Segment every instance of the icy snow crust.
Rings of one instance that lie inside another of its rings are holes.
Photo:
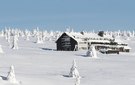
[[[0,85],[15,85],[17,84],[12,84],[6,80],[3,79],[8,76],[9,69],[11,65],[14,65],[15,74],[18,81],[20,85],[75,85],[75,79],[71,77],[68,77],[70,69],[72,65],[72,62],[75,58],[78,67],[77,68],[79,71],[81,77],[80,82],[81,80],[81,85],[135,85],[135,48],[135,39],[126,40],[126,41],[132,49],[130,53],[128,53],[112,54],[108,55],[97,52],[98,59],[97,57],[97,59],[89,57],[86,57],[86,51],[56,51],[56,45],[54,41],[45,41],[44,44],[37,44],[35,38],[29,37],[31,39],[27,42],[25,38],[19,38],[18,43],[19,48],[18,50],[14,50],[10,48],[8,43],[2,36],[0,39],[0,45],[1,45],[4,52],[3,54],[0,54]]]

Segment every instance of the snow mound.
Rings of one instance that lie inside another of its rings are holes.
[[[15,84],[19,84],[19,83],[16,79],[14,69],[14,68],[13,64],[10,68],[10,70],[8,74],[7,79],[10,83]]]

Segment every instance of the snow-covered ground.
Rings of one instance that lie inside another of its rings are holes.
[[[70,69],[72,65],[72,62],[75,58],[78,67],[77,67],[81,77],[81,84],[79,85],[135,85],[135,41],[134,39],[126,41],[132,49],[130,53],[129,53],[111,54],[107,55],[105,54],[97,53],[98,58],[94,59],[96,58],[85,57],[86,53],[86,51],[56,51],[56,45],[54,41],[45,41],[44,44],[38,44],[36,43],[36,39],[31,37],[29,41],[26,41],[25,38],[19,38],[18,45],[19,49],[11,49],[11,48],[5,39],[5,38],[1,37],[0,39],[0,43],[2,46],[4,53],[0,55],[0,85],[14,85],[7,81],[8,80],[2,80],[8,75],[9,69],[11,65],[14,65],[15,72],[16,78],[19,81],[20,85],[75,85],[75,78],[66,77],[69,75]]]

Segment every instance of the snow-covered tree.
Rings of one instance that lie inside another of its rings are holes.
[[[88,50],[86,54],[86,56],[92,57],[93,58],[97,58],[97,54],[95,48],[95,46],[91,45]]]
[[[79,70],[78,72],[77,67],[75,59],[74,58],[72,66],[70,70],[69,77],[71,77],[75,78],[80,77]]]
[[[4,53],[1,45],[0,46],[0,53]]]
[[[96,46],[92,46],[92,54],[93,54],[92,58],[97,58],[97,53],[95,47]]]
[[[70,30],[70,27],[67,27],[66,29],[66,33],[67,31],[69,34]]]
[[[9,44],[10,42],[10,31],[8,31],[7,34],[7,40]]]
[[[80,85],[80,78],[81,77],[77,76],[75,81],[75,85]]]
[[[10,71],[8,72],[7,79],[9,81],[12,83],[17,84],[18,82],[16,79],[14,70],[14,66],[13,65],[10,67]]]
[[[42,32],[43,37],[43,41],[45,41],[47,36],[47,31],[43,31],[45,32]]]
[[[42,44],[43,42],[43,38],[42,33],[38,32],[37,33],[37,42],[35,43]]]
[[[4,31],[2,29],[0,36],[3,37],[4,35]]]
[[[135,31],[133,29],[132,36],[133,38],[135,35]]]
[[[30,33],[26,28],[25,32],[26,40],[29,40]]]
[[[86,56],[91,57],[92,57],[92,48],[90,47],[88,47],[88,52],[87,50]]]
[[[12,42],[13,46],[12,44],[12,49],[18,49],[18,42],[17,44],[18,39],[17,35],[14,35],[13,40],[13,44]]]

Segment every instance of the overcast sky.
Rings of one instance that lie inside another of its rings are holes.
[[[69,26],[73,28],[77,31],[88,30],[94,30],[92,29],[99,30],[117,30],[119,29],[124,30],[128,29],[132,30],[135,29],[135,0],[0,0],[0,28],[8,27],[27,28],[31,28],[31,29],[36,27],[45,28],[48,30],[64,30],[64,28]]]

